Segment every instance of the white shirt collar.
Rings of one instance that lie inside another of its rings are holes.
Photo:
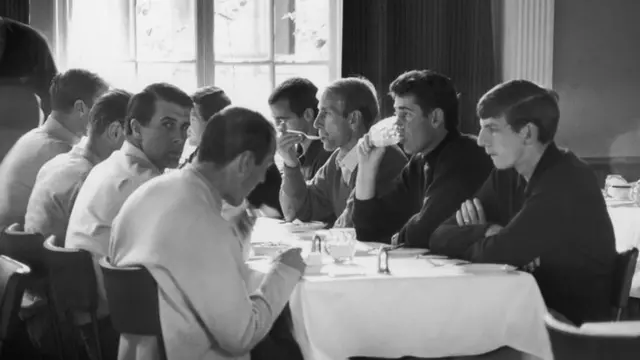
[[[338,166],[341,170],[343,181],[348,184],[351,178],[351,175],[357,166],[358,162],[357,155],[357,148],[355,145],[352,149],[345,154],[341,149],[336,158],[336,162]]]

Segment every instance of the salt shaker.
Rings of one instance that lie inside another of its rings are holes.
[[[379,252],[378,257],[378,272],[382,274],[390,274],[389,265],[389,256],[388,251],[389,253],[389,248],[385,247],[382,247]]]

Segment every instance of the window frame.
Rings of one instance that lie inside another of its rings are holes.
[[[295,66],[324,65],[328,67],[329,78],[327,84],[341,77],[342,21],[343,0],[326,0],[329,4],[329,33],[328,46],[329,60],[289,61],[276,60],[275,51],[276,32],[274,24],[275,12],[275,2],[280,0],[267,0],[269,4],[269,31],[268,58],[264,60],[216,60],[214,43],[215,33],[215,17],[214,0],[195,0],[195,13],[196,53],[195,60],[178,60],[140,61],[135,53],[132,62],[136,63],[136,76],[138,75],[137,68],[137,63],[169,63],[174,64],[195,62],[197,82],[198,87],[215,84],[215,66],[224,65],[252,66],[265,65],[269,67],[269,75],[271,90],[276,86],[276,67],[282,65]],[[53,42],[58,68],[65,70],[68,66],[68,60],[66,55],[68,46],[68,21],[70,14],[69,0],[55,0],[53,30],[54,37]],[[130,0],[130,11],[135,12],[137,0]],[[129,31],[129,37],[133,36],[136,30],[134,21]]]

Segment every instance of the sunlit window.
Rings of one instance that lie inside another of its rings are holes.
[[[215,84],[227,91],[235,103],[266,111],[268,95],[275,85],[292,76],[302,76],[311,79],[320,88],[339,76],[339,23],[336,19],[341,6],[341,0],[58,0],[58,10],[58,44],[58,60],[62,68],[81,67],[98,72],[114,86],[136,92],[151,82],[164,81],[172,83],[190,93],[202,85]]]

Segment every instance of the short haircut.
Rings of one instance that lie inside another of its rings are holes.
[[[118,89],[114,89],[99,97],[91,109],[89,125],[90,133],[94,135],[99,135],[105,132],[105,131],[113,122],[118,122],[124,126],[124,121],[127,111],[127,107],[132,95],[132,94],[124,90]]]
[[[135,119],[144,126],[148,125],[155,112],[155,104],[157,100],[162,100],[186,108],[192,108],[193,104],[192,100],[184,91],[173,85],[166,83],[154,83],[144,88],[141,92],[134,95],[129,102],[127,110],[127,115],[125,119],[125,129],[127,134],[132,134],[131,124],[131,120]]]
[[[94,98],[101,92],[107,90],[109,87],[105,80],[95,73],[82,69],[71,69],[63,73],[57,75],[52,79],[49,91],[51,102],[51,108],[55,111],[67,112],[72,109],[77,100],[82,100],[88,107],[92,107]]]
[[[243,152],[250,151],[254,156],[256,164],[261,164],[265,159],[270,149],[275,143],[275,127],[260,113],[243,107],[229,106],[216,114],[208,121],[202,136],[200,145],[197,155],[198,161],[205,162],[211,162],[219,166],[225,166]]]
[[[312,109],[315,117],[318,113],[318,101],[317,96],[318,88],[309,80],[305,78],[295,77],[286,80],[276,87],[271,94],[268,100],[269,105],[272,105],[281,100],[287,100],[291,111],[298,116],[302,116],[306,109]]]
[[[344,117],[350,113],[357,110],[361,112],[364,124],[367,129],[378,119],[379,113],[379,104],[376,91],[374,86],[368,79],[361,77],[349,77],[336,80],[327,87],[324,92],[336,95],[344,101],[345,105],[345,110]]]
[[[444,115],[444,121],[445,129],[449,131],[453,131],[457,130],[459,122],[459,106],[458,95],[453,81],[448,77],[435,71],[429,70],[412,70],[399,75],[390,85],[389,89],[391,97],[412,95],[415,96],[416,100],[422,111],[425,115],[437,108],[441,109]]]
[[[192,96],[192,100],[206,123],[212,116],[220,111],[227,106],[231,105],[231,100],[223,90],[215,86],[209,86],[198,89]]]
[[[553,140],[557,130],[560,115],[558,103],[558,95],[552,90],[546,89],[526,80],[513,80],[498,85],[486,93],[479,101],[477,108],[477,116],[482,119],[505,117],[506,122],[517,132],[528,123],[532,123],[538,127],[538,139],[541,143],[546,144]]]

